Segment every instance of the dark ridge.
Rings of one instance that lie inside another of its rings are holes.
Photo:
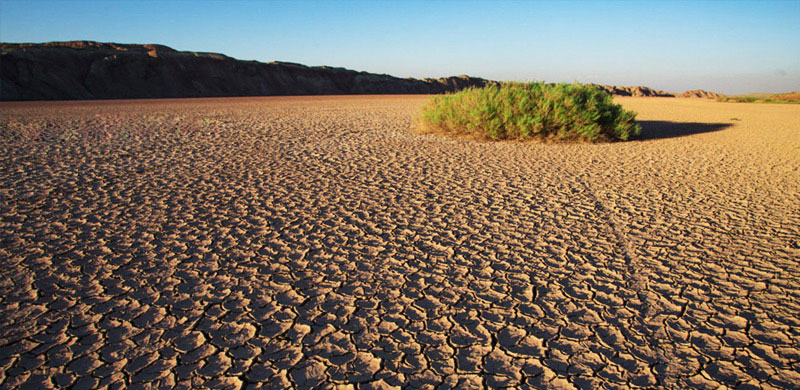
[[[290,95],[379,94],[436,94],[456,91],[470,87],[481,87],[499,82],[464,75],[434,79],[398,78],[390,75],[361,72],[338,67],[320,66],[314,67],[288,62],[272,62],[244,61],[216,53],[179,51],[163,45],[151,44],[125,44],[88,41],[67,41],[40,43],[0,43],[0,100],[61,100],[208,97]],[[649,96],[672,97],[677,95],[640,86],[626,87],[591,84],[613,95],[626,96]],[[680,95],[706,97],[714,93],[690,91]]]
[[[472,86],[481,87],[493,82],[479,78],[464,76],[418,80],[330,67],[313,67],[287,62],[272,62],[242,61],[221,54],[178,51],[162,45],[121,44],[86,41],[40,43],[0,43],[2,54],[0,61],[0,100],[51,100],[208,97],[241,96],[355,94],[433,94],[455,91]]]

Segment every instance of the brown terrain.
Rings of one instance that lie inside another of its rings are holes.
[[[702,90],[699,89],[697,90],[686,91],[682,93],[677,95],[677,97],[696,98],[702,98],[715,99],[724,95],[716,93]]]
[[[589,85],[600,88],[612,95],[619,96],[648,97],[675,97],[675,94],[670,93],[659,90],[655,90],[648,87],[638,86],[618,86],[594,84],[587,84]],[[687,93],[683,93],[680,97],[699,97],[697,96],[682,96]]]
[[[728,104],[699,99],[615,98],[626,108],[638,111],[644,134],[639,141],[604,144],[481,143],[417,134],[410,127],[425,96],[340,96],[0,104],[0,388],[331,388],[495,388],[798,388],[800,371],[800,105]]]

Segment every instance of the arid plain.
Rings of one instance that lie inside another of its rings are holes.
[[[800,105],[720,103],[703,99],[657,98],[616,98],[625,108],[637,111],[644,131],[641,140],[606,144],[487,143],[414,133],[411,122],[427,96],[342,96],[0,104],[0,388],[303,388],[345,385],[357,388],[498,388],[798,388],[800,371]]]

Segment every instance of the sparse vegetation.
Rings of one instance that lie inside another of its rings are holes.
[[[566,141],[577,140],[594,142],[601,141],[627,140],[640,134],[640,126],[634,122],[636,113],[624,110],[619,104],[615,104],[610,95],[596,87],[576,84],[548,84],[541,82],[526,83],[505,83],[498,86],[465,89],[457,93],[435,96],[424,106],[417,119],[419,131],[468,136],[481,139],[500,140],[528,140],[533,139]]]
[[[800,104],[800,92],[789,92],[791,93],[775,94],[770,95],[766,94],[736,95],[734,96],[723,95],[717,97],[717,101],[724,102],[753,103],[791,103]]]

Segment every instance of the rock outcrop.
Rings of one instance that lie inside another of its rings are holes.
[[[484,86],[493,82],[478,78],[462,76],[434,79],[399,78],[391,76],[323,66],[313,67],[288,62],[272,62],[242,61],[221,54],[178,51],[162,45],[117,44],[87,41],[36,43],[1,43],[2,57],[0,61],[0,99],[5,100],[46,100],[204,97],[287,95],[346,94],[429,94],[453,91],[472,86]]]
[[[641,86],[614,86],[610,85],[588,84],[602,89],[613,95],[622,96],[651,97],[674,97],[674,94]]]
[[[699,89],[695,90],[686,91],[675,96],[678,97],[691,98],[702,98],[715,99],[722,96],[720,94]]]
[[[103,43],[91,41],[69,41],[41,43],[0,43],[0,100],[49,100],[200,97],[339,94],[433,94],[457,91],[469,87],[480,87],[499,82],[466,76],[431,79],[400,78],[383,74],[376,74],[326,66],[311,67],[289,62],[265,62],[238,60],[218,53],[178,51],[164,45]],[[617,86],[589,84],[600,88],[615,96],[673,97],[677,95],[641,86]],[[717,97],[716,93],[698,90],[685,92],[676,96],[701,97]]]

